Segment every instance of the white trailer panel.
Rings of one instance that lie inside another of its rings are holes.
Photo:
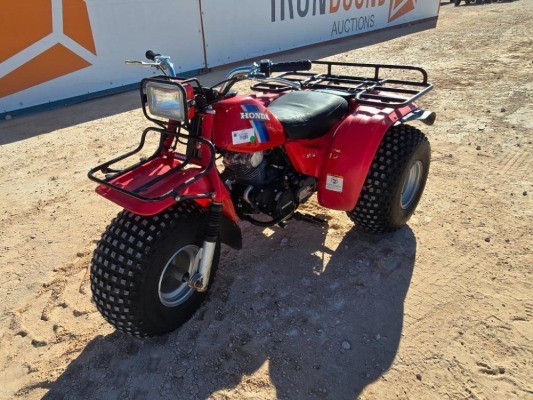
[[[50,20],[49,33],[40,27],[42,39],[37,31],[33,40],[18,44],[22,30],[35,29],[31,22],[18,21],[13,30],[8,26],[0,27],[0,31],[3,43],[0,47],[0,114],[20,109],[111,90],[138,82],[143,78],[156,72],[152,70],[124,65],[124,59],[144,60],[144,51],[151,49],[169,54],[173,59],[177,71],[192,71],[202,69],[205,65],[200,15],[197,2],[180,2],[173,0],[70,0],[66,2],[51,0],[34,0],[45,4],[42,15],[32,15],[30,2],[13,2],[4,16],[8,19],[10,14],[37,17]],[[3,46],[7,43],[16,44],[11,46]],[[20,48],[19,53],[11,54]]]
[[[203,0],[202,5],[208,66],[212,67],[246,59],[353,36],[370,32],[387,29],[437,17],[441,0],[264,0],[251,2],[244,0]]]
[[[170,55],[178,73],[199,72],[203,69],[323,43],[322,49],[341,39],[378,31],[401,35],[391,28],[437,18],[441,0],[196,0],[192,1],[158,0],[33,0],[29,2],[5,2],[0,21],[0,117],[35,106],[40,107],[49,103],[65,103],[120,89],[156,72],[141,68],[127,67],[123,61],[127,59],[143,59],[145,50],[150,49]],[[391,38],[390,35],[377,35],[377,42]],[[369,44],[361,40],[361,45]]]

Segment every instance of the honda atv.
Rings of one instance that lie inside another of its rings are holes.
[[[430,164],[430,146],[426,136],[408,122],[419,120],[431,126],[436,116],[413,102],[432,89],[426,71],[419,67],[318,61],[303,61],[276,63],[266,60],[232,70],[224,81],[212,87],[203,86],[199,80],[177,77],[169,57],[147,51],[148,62],[126,62],[156,68],[165,74],[141,80],[140,95],[144,116],[154,124],[143,132],[138,148],[91,169],[88,177],[98,183],[97,193],[123,208],[103,234],[94,252],[90,275],[93,298],[103,317],[117,329],[137,337],[162,335],[172,331],[188,320],[200,305],[213,281],[219,262],[221,242],[237,250],[243,246],[238,220],[244,220],[260,227],[282,226],[293,218],[316,220],[314,216],[305,216],[296,210],[316,193],[319,204],[326,208],[345,211],[356,226],[367,232],[389,232],[403,227],[415,210],[424,190]],[[155,138],[157,150],[139,159],[148,137]],[[242,80],[251,80],[250,94],[239,94],[232,88]]]

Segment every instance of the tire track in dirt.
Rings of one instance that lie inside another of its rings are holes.
[[[7,359],[13,358],[22,352],[28,360],[14,369],[11,364],[2,373],[27,382],[15,392],[17,396],[25,397],[30,396],[33,391],[49,389],[54,381],[65,360],[69,360],[79,353],[94,334],[94,329],[105,324],[87,299],[87,268],[90,250],[78,252],[75,258],[61,266],[53,266],[54,273],[51,279],[41,284],[33,301],[5,315],[2,324],[8,328],[0,338],[3,357]],[[45,260],[34,260],[31,265],[38,270],[47,270],[51,267]]]
[[[530,152],[524,151],[508,151],[503,154],[503,156],[497,160],[501,167],[496,169],[499,175],[506,175],[507,173],[512,171],[512,175],[519,175],[525,177],[530,176],[533,157]]]
[[[442,264],[437,260],[433,261],[432,269],[419,272],[423,276],[418,279],[413,279],[406,302],[406,307],[404,319],[404,326],[414,328],[418,324],[424,322],[427,316],[459,296],[468,292],[469,288],[461,288],[454,284],[460,276],[467,274],[471,274],[474,270],[479,268],[479,260],[471,255],[464,257],[459,254],[453,254],[447,253],[446,258],[454,261],[441,260]],[[423,259],[417,262],[424,263]]]

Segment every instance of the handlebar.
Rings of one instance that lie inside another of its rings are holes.
[[[222,95],[226,94],[235,82],[245,79],[257,79],[265,82],[270,81],[274,81],[288,85],[296,89],[300,89],[301,87],[299,83],[283,79],[270,76],[272,72],[286,72],[307,71],[312,68],[312,62],[309,60],[302,60],[290,62],[286,62],[274,63],[270,60],[262,60],[258,63],[254,63],[249,66],[242,66],[234,69],[229,72],[226,77],[226,80],[214,86],[220,85],[220,92]]]
[[[229,73],[226,79],[230,79],[238,77],[237,79],[248,78],[269,78],[272,73],[279,72],[286,72],[307,71],[312,68],[312,62],[309,60],[302,60],[287,62],[274,63],[270,60],[263,60],[250,66],[240,67],[233,70]],[[171,76],[175,76],[175,71],[169,57],[155,52],[149,49],[145,52],[145,57],[152,62],[131,61],[127,60],[125,64],[155,67],[163,71],[163,72],[168,69]]]
[[[274,72],[283,72],[304,71],[309,71],[312,67],[312,62],[309,60],[301,60],[289,62],[285,62],[275,63],[269,60],[262,60],[259,65],[259,71],[267,76]]]
[[[247,79],[258,79],[261,81],[275,81],[279,83],[283,83],[300,90],[300,84],[279,78],[271,77],[271,73],[278,72],[288,72],[307,71],[312,68],[312,62],[309,60],[303,60],[288,62],[273,63],[271,60],[262,60],[258,63],[253,63],[252,65],[239,67],[231,71],[227,76],[225,81],[214,86],[220,86],[219,93],[223,94],[227,93],[234,83],[240,80]],[[167,75],[172,77],[176,77],[175,70],[169,56],[163,55],[150,50],[146,50],[145,57],[152,62],[132,61],[126,61],[125,64],[157,68]]]

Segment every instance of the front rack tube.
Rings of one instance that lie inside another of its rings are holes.
[[[133,150],[95,167],[88,172],[88,178],[100,184],[141,201],[146,202],[159,202],[171,197],[178,201],[188,199],[213,198],[214,193],[202,193],[194,195],[181,196],[180,192],[210,172],[215,166],[215,149],[213,144],[204,138],[187,135],[152,127],[145,129],[142,135],[140,144]],[[184,170],[187,165],[192,163],[190,157],[180,157],[176,154],[183,162],[177,166],[147,182],[133,190],[127,190],[120,186],[114,183],[126,174],[145,165],[161,156],[161,152],[163,148],[163,135],[169,135],[197,142],[204,144],[209,151],[209,162],[207,166],[181,184],[161,195],[154,197],[150,197],[144,196],[139,193],[145,190],[175,173]],[[127,158],[132,156],[140,151],[145,144],[146,136],[149,131],[155,131],[162,134],[162,138],[158,147],[151,156],[123,169],[117,170],[111,168],[112,165]],[[102,179],[96,176],[96,173],[101,173],[105,175],[110,175]]]

